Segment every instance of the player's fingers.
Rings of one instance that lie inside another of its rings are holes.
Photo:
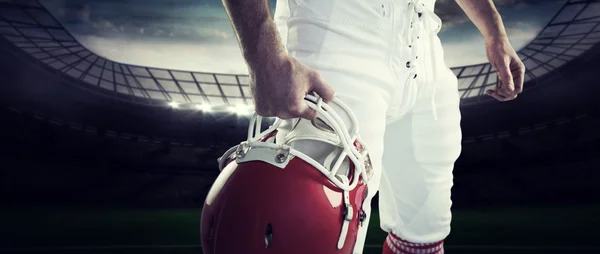
[[[497,95],[501,97],[503,99],[500,101],[509,101],[515,99],[517,96],[517,94],[515,93],[510,94],[505,91],[499,90],[498,90],[494,93]]]
[[[335,96],[335,92],[333,88],[327,84],[325,80],[321,75],[316,72],[313,72],[309,75],[311,75],[311,81],[310,79],[311,85],[310,90],[315,92],[322,98],[325,103],[329,103],[333,100]]]
[[[287,108],[287,113],[288,113],[295,118],[298,117],[310,120],[314,120],[316,117],[316,112],[308,106],[303,97],[299,98],[297,98],[294,102],[290,103]]]
[[[297,118],[297,116],[285,111],[281,111],[281,112],[275,115],[278,118],[283,120]]]
[[[516,67],[512,69],[515,87],[515,93],[519,94],[523,91],[524,81],[525,72],[525,68],[524,64],[520,61],[517,61],[519,62],[515,63]]]
[[[308,107],[306,107],[299,115],[299,117],[309,120],[313,120],[316,119],[317,113],[316,111]]]
[[[494,92],[499,95],[503,96],[504,97],[509,97],[511,96],[511,92],[507,91],[509,90],[505,88],[507,87],[506,83],[501,80],[499,80],[498,87]]]
[[[494,98],[499,101],[505,101],[510,100],[509,98],[505,97],[497,92],[499,91],[497,90],[493,90],[491,89],[486,91],[486,94]]]
[[[492,94],[491,96],[494,98],[499,101],[502,101],[503,102],[507,100],[506,98],[496,93]]]
[[[499,88],[509,93],[513,93],[515,89],[513,78],[509,65],[508,60],[502,60],[504,61],[499,61],[498,66],[496,66],[496,68],[498,72],[498,76],[502,84],[503,85]]]
[[[268,117],[275,116],[275,115],[270,108],[265,105],[261,104],[255,104],[255,112],[260,116],[264,117]]]
[[[305,119],[310,120],[314,120],[316,117],[316,111],[311,108],[302,100],[299,104],[297,104],[294,108],[290,109],[290,113],[296,117],[304,118]]]

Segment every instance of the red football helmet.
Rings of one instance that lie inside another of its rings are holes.
[[[275,142],[275,136],[281,123],[279,118],[266,130],[261,132],[261,117],[254,114],[251,120],[247,140],[227,151],[219,160],[220,174],[209,191],[202,211],[201,226],[202,249],[205,254],[340,254],[349,254],[353,252],[358,230],[366,216],[362,208],[367,192],[367,182],[372,172],[367,149],[359,138],[356,120],[347,106],[337,98],[333,102],[350,117],[352,130],[348,130],[345,124],[332,108],[317,97],[309,95],[304,99],[309,106],[317,111],[317,121],[297,119],[288,140]],[[317,140],[337,147],[322,164],[293,148],[290,142],[303,139]]]

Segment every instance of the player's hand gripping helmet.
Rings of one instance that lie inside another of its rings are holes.
[[[250,122],[247,140],[227,151],[219,160],[221,172],[211,188],[204,204],[201,221],[201,234],[203,253],[208,254],[349,254],[353,252],[358,230],[366,216],[362,208],[367,192],[367,182],[372,172],[366,146],[358,136],[358,124],[350,109],[337,98],[333,101],[350,119],[352,129],[348,129],[345,124],[332,108],[317,97],[309,95],[305,99],[309,107],[317,111],[317,121],[297,119],[291,131],[285,135],[285,140],[274,140],[282,120],[278,119],[266,130],[261,133],[261,117],[254,114]],[[314,140],[327,143],[335,147],[331,153],[325,156],[324,163],[320,163],[295,149],[289,144],[299,140]]]

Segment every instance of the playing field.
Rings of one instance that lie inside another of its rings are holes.
[[[92,254],[107,253],[115,254],[124,253],[138,254],[171,253],[201,253],[199,230],[200,209],[123,209],[89,208],[1,208],[0,213],[0,253],[88,253]],[[523,208],[490,208],[475,210],[458,210],[454,212],[453,230],[446,242],[447,253],[600,253],[600,205],[594,206],[545,207]],[[378,228],[378,217],[373,215],[365,253],[381,253],[381,245],[386,235]]]

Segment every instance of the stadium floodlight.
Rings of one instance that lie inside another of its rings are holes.
[[[179,108],[179,103],[178,103],[174,101],[170,101],[168,104],[170,107],[175,108]]]
[[[237,115],[248,115],[252,113],[253,107],[246,105],[237,105],[229,107],[229,111],[234,113]]]
[[[195,107],[196,109],[204,112],[208,112],[212,111],[210,105],[206,104],[199,104],[195,105]]]

